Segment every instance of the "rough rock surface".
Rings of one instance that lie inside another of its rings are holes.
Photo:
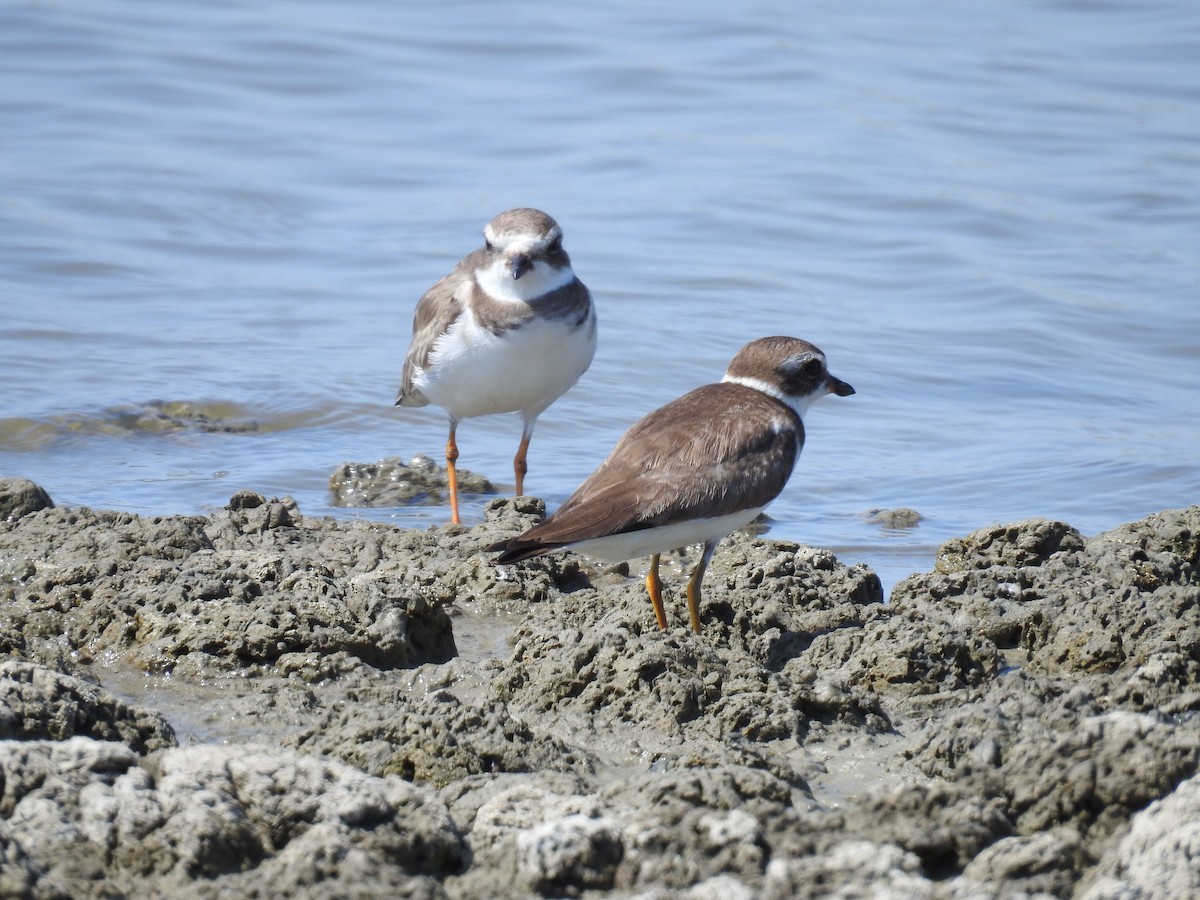
[[[402,534],[383,526],[360,522],[343,528],[321,522],[306,528],[292,502],[244,492],[236,494],[226,510],[211,517],[139,517],[131,514],[55,508],[24,515],[1,539],[20,536],[20,547],[0,549],[14,571],[0,619],[0,652],[21,653],[35,659],[57,659],[67,653],[83,662],[98,660],[138,671],[206,674],[218,669],[245,675],[283,667],[319,670],[348,655],[382,669],[445,661],[456,653],[448,614],[434,599],[425,596],[407,553],[392,553]]]
[[[19,862],[5,866],[0,883],[6,896],[145,896],[160,892],[180,896],[290,896],[316,885],[329,897],[362,890],[362,885],[404,896],[440,896],[440,882],[466,865],[466,843],[433,792],[400,779],[374,777],[341,763],[263,745],[200,746],[163,751],[142,759],[125,745],[75,737],[62,741],[0,742],[0,770],[5,788],[0,796],[0,841]]]
[[[329,485],[333,506],[356,507],[445,504],[449,497],[446,471],[427,456],[418,455],[411,458],[407,464],[398,458],[387,458],[375,463],[344,463],[330,475]],[[488,479],[464,469],[457,469],[456,474],[458,488],[462,494],[492,494],[496,491]]]
[[[1116,900],[1127,897],[1200,897],[1200,805],[1200,778],[1193,777],[1179,786],[1176,790],[1137,814],[1115,850],[1104,859],[1097,881],[1084,893],[1085,900]]]
[[[483,524],[418,530],[304,517],[291,501],[242,492],[211,517],[152,517],[23,503],[32,486],[17,479],[0,482],[0,507],[22,510],[0,522],[0,888],[12,897],[250,896],[585,897],[1165,897],[1195,895],[1200,844],[1200,507],[1168,511],[1088,539],[1064,523],[1035,520],[982,529],[943,546],[935,570],[903,581],[885,604],[875,574],[813,548],[737,535],[721,546],[706,577],[702,636],[687,629],[681,585],[690,558],[664,560],[670,631],[657,631],[636,562],[606,570],[566,554],[498,568],[481,548],[538,520],[545,508],[531,497],[493,501]]]
[[[0,741],[40,739],[61,740],[80,735],[102,740],[122,742],[139,754],[176,746],[175,733],[164,717],[157,712],[125,703],[106,691],[79,678],[58,673],[32,662],[10,660],[0,663]]]
[[[53,507],[53,501],[45,490],[28,479],[0,479],[0,520],[13,521],[28,513]]]

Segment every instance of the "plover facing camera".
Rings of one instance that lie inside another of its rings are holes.
[[[596,317],[590,293],[574,272],[562,242],[562,230],[552,217],[536,209],[518,208],[498,214],[484,229],[485,245],[460,261],[452,272],[427,290],[416,305],[412,338],[403,366],[402,381],[396,405],[414,408],[432,403],[443,408],[450,418],[446,460],[453,523],[460,523],[456,470],[456,428],[463,418],[510,412],[520,413],[523,423],[522,436],[513,462],[517,495],[523,494],[529,444],[538,416],[575,383],[591,363],[596,345]]]

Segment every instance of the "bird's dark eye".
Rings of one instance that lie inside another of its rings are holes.
[[[814,377],[821,375],[823,370],[823,365],[820,359],[816,358],[809,358],[803,363],[802,368],[807,375]]]
[[[562,249],[562,237],[558,235],[549,245],[547,250],[551,253],[559,253]]]
[[[485,239],[485,249],[489,252],[493,252],[495,248],[493,244],[489,239]]]

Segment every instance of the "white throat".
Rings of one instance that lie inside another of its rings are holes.
[[[751,388],[781,401],[795,411],[802,421],[807,411],[818,396],[814,394],[799,396],[788,396],[775,385],[757,378],[742,376],[729,376],[727,373],[721,381],[736,384]]]
[[[530,302],[565,286],[574,280],[575,276],[570,266],[555,268],[539,259],[518,279],[513,279],[504,259],[495,259],[490,265],[476,270],[475,277],[478,284],[489,296],[498,301],[515,302]]]

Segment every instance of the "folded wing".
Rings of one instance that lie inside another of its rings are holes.
[[[737,384],[724,383],[704,386],[651,413],[630,428],[603,463],[549,519],[519,537],[487,548],[504,551],[498,562],[512,562],[584,540],[665,525],[678,521],[715,517],[766,505],[784,488],[802,447],[804,435],[801,419],[785,404],[760,392]]]

